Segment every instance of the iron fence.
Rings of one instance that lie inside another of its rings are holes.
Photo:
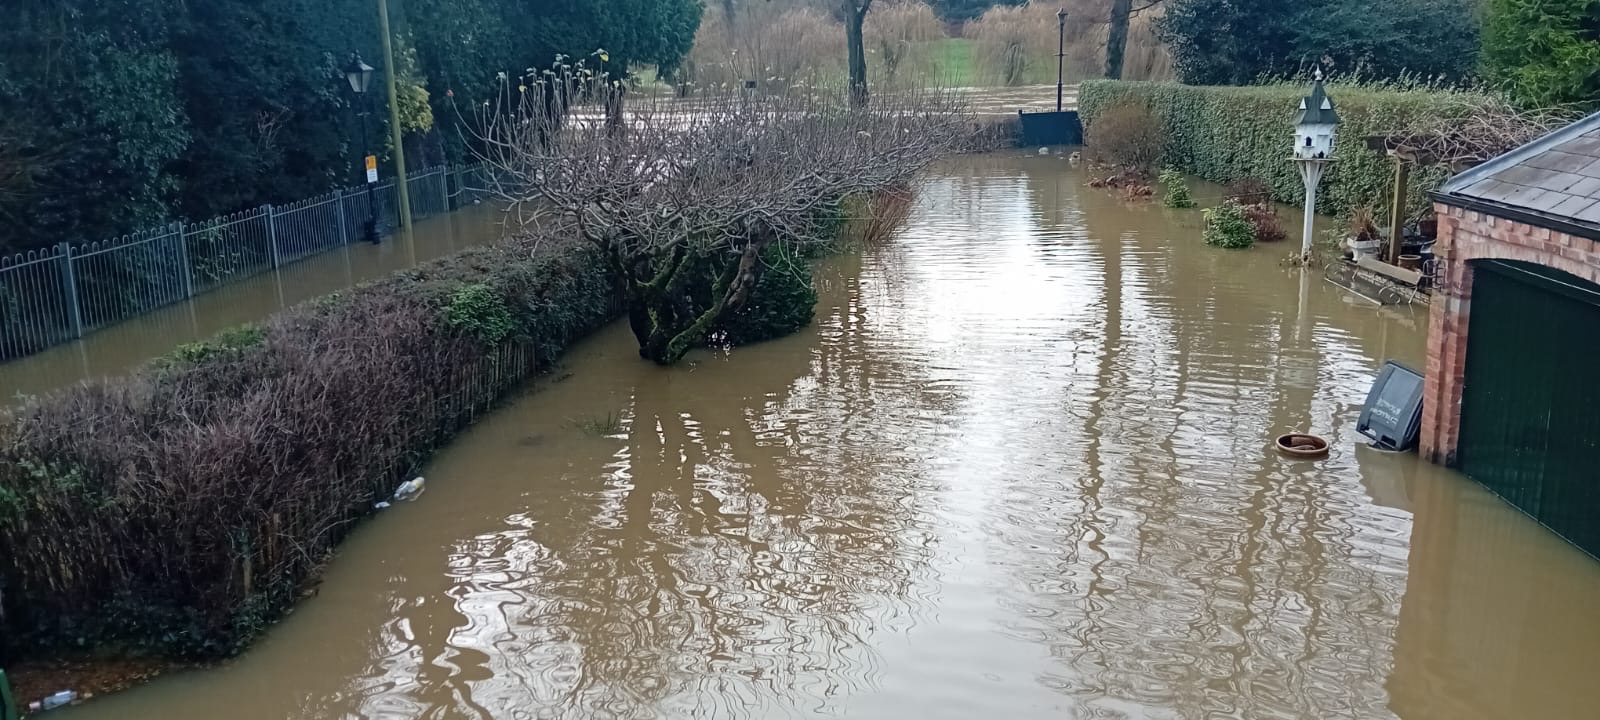
[[[0,259],[0,361],[21,357],[263,272],[269,271],[361,240],[374,202],[380,230],[398,225],[398,190],[393,179],[371,188],[345,188],[280,207],[269,205],[197,223],[175,223],[106,241],[38,249]],[[419,219],[443,214],[487,198],[491,182],[484,165],[435,167],[408,174],[412,216]]]

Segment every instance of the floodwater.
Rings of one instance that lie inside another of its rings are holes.
[[[953,91],[972,114],[986,117],[1015,115],[1021,109],[1029,112],[1052,111],[1056,110],[1057,89],[1056,85],[1038,85],[1034,86],[962,88]],[[1062,110],[1076,110],[1080,87],[1076,84],[1070,84],[1061,88]]]
[[[573,350],[562,372],[478,425],[428,467],[428,492],[363,526],[329,567],[323,589],[243,657],[215,669],[185,673],[59,714],[62,720],[364,718],[1439,718],[1595,718],[1600,696],[1592,665],[1600,641],[1600,566],[1465,479],[1403,456],[1364,449],[1353,426],[1374,371],[1385,357],[1421,364],[1425,309],[1374,308],[1277,261],[1290,248],[1220,251],[1200,244],[1197,212],[1128,205],[1083,183],[1060,157],[1009,155],[959,158],[937,172],[903,238],[823,265],[817,322],[799,335],[727,354],[702,352],[681,368],[660,369],[639,360],[625,327],[615,325]],[[1322,463],[1288,462],[1267,449],[1274,436],[1302,428],[1331,438],[1334,453]],[[621,419],[609,437],[579,427],[607,415]]]
[[[36,395],[87,379],[123,374],[183,344],[203,339],[229,328],[262,319],[284,308],[408,268],[474,245],[485,245],[502,237],[502,213],[491,202],[416,221],[410,231],[398,231],[378,245],[353,244],[261,274],[92,333],[82,339],[0,365],[0,402],[10,402],[20,395]]]

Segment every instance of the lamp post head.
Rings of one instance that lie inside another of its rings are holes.
[[[369,88],[374,69],[362,61],[359,54],[354,54],[350,63],[344,68],[345,76],[355,94],[365,94]]]
[[[1066,18],[1068,13],[1065,7],[1058,10],[1057,16],[1060,23],[1064,24]]]

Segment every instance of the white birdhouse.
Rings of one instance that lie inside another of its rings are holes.
[[[1326,95],[1320,76],[1316,81],[1309,96],[1302,98],[1296,120],[1294,157],[1298,160],[1332,159],[1335,150],[1337,126],[1342,122],[1335,109],[1332,100]]]

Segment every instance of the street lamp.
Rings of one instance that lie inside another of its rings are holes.
[[[1058,22],[1058,78],[1056,112],[1063,112],[1064,66],[1065,49],[1064,45],[1065,33],[1065,24],[1068,13],[1064,6],[1057,12]]]
[[[1306,192],[1304,210],[1302,260],[1310,260],[1313,243],[1313,227],[1317,190],[1326,167],[1333,162],[1337,129],[1342,122],[1324,88],[1320,69],[1315,74],[1315,81],[1310,95],[1302,98],[1296,118],[1295,143],[1293,158],[1300,170]]]
[[[367,120],[368,112],[366,99],[374,69],[362,61],[357,52],[345,69],[346,78],[357,97],[358,107],[357,111],[361,129],[365,167],[366,192],[369,208],[369,214],[363,234],[364,239],[374,245],[382,242],[377,227],[377,205],[375,197],[375,187],[378,181],[375,156],[372,155]]]

